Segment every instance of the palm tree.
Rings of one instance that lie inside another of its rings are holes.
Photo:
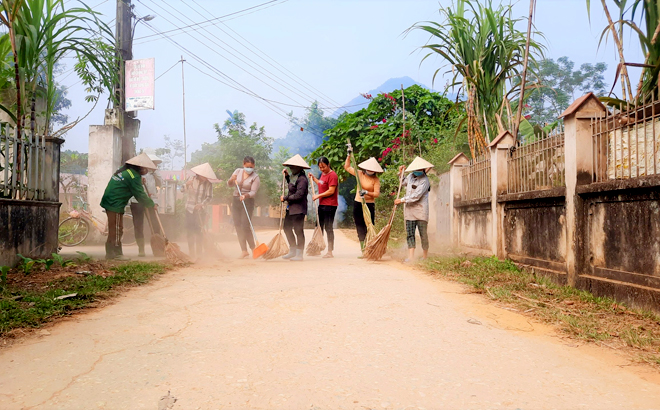
[[[466,96],[465,106],[466,116],[459,128],[467,121],[468,135],[471,153],[473,157],[484,154],[489,141],[505,128],[504,120],[510,130],[514,122],[510,101],[520,90],[519,84],[516,80],[521,74],[527,41],[526,33],[516,29],[515,24],[521,20],[512,18],[512,7],[503,5],[493,9],[492,1],[457,0],[455,9],[440,7],[440,14],[445,18],[442,23],[432,22],[418,23],[411,29],[420,29],[431,34],[431,38],[427,44],[420,48],[431,50],[422,60],[434,55],[439,54],[451,68],[447,72],[453,74],[448,88],[459,86]],[[530,59],[533,63],[543,53],[543,46],[534,41],[530,41]],[[442,67],[435,71],[433,79],[442,71]]]

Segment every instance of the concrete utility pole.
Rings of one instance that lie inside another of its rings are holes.
[[[184,179],[186,175],[187,155],[187,151],[186,128],[186,122],[185,99],[185,88],[184,65],[185,61],[182,55],[180,61],[182,65],[182,100],[183,106],[182,104],[183,110],[183,134],[184,154],[184,158],[183,175]]]
[[[119,79],[116,88],[116,94],[117,100],[114,106],[117,123],[117,127],[121,130],[122,152],[122,163],[129,159],[135,155],[135,140],[139,127],[139,120],[135,119],[135,112],[125,112],[125,61],[132,59],[132,36],[133,34],[131,24],[133,16],[131,0],[117,0],[116,23],[116,33],[118,54],[120,58],[118,70],[119,74]]]

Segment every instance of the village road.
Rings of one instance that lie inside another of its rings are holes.
[[[356,259],[358,245],[338,233],[336,259],[307,258],[306,262],[233,260],[192,267],[168,273],[152,284],[131,290],[106,307],[75,316],[0,352],[0,409],[6,409],[404,409],[651,409],[660,407],[660,385],[653,373],[636,367],[609,350],[560,339],[552,330],[498,307],[482,297],[468,294],[463,286],[435,279],[396,262],[370,263]],[[225,255],[237,255],[238,247],[231,242]]]

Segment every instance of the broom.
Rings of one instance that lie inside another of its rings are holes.
[[[177,244],[169,241],[164,235],[164,230],[158,212],[155,213],[161,231],[163,234],[163,238],[165,242],[165,255],[167,260],[173,264],[178,265],[187,263],[191,263],[190,257],[181,250]]]
[[[307,256],[319,256],[326,246],[321,228],[319,222],[318,208],[316,206],[316,201],[312,200],[314,209],[316,214],[316,226],[311,240],[307,247],[307,251],[306,252]],[[315,194],[313,182],[310,185],[312,192],[312,199]]]
[[[151,234],[150,243],[152,251],[155,256],[160,257],[165,256],[166,241],[162,234],[155,233],[153,222],[150,214],[149,209],[145,208],[145,214],[151,229]],[[143,183],[144,188],[148,196],[150,196],[147,186]]]
[[[365,201],[364,197],[361,198],[363,217],[367,229],[367,233],[365,239],[365,246],[371,242],[376,235],[375,228],[372,221],[371,213]],[[359,170],[357,166],[357,163],[353,154],[353,151],[350,139],[347,139],[347,145],[351,152],[350,156],[351,160],[351,165],[355,171],[356,175],[357,186],[358,192],[362,191],[362,187],[360,181],[359,174]]]
[[[388,224],[382,228],[380,232],[375,236],[373,240],[366,245],[363,253],[365,258],[370,261],[375,261],[380,260],[387,250],[390,233],[397,207],[395,203]],[[404,177],[404,173],[402,172],[400,177],[398,189],[396,198],[398,199],[399,197]]]
[[[268,251],[263,255],[263,259],[268,260],[274,259],[284,255],[288,253],[290,249],[287,242],[282,234],[283,222],[284,202],[281,202],[279,231],[268,244]],[[286,188],[285,181],[285,176],[283,176],[282,184],[283,196]]]

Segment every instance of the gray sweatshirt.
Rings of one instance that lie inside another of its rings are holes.
[[[429,204],[428,197],[430,185],[430,181],[426,175],[420,177],[416,177],[411,173],[404,179],[403,184],[406,188],[405,196],[401,199],[404,204],[404,220],[415,220],[428,221],[429,217]]]

